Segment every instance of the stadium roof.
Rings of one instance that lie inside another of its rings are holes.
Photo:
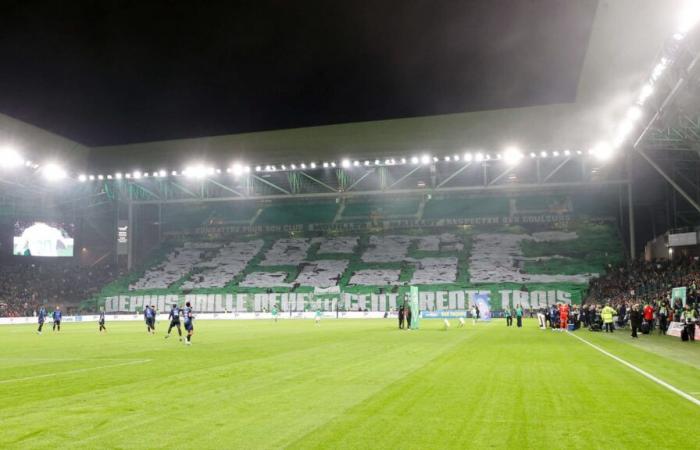
[[[234,158],[260,163],[323,157],[331,158],[375,156],[429,150],[437,153],[465,149],[500,149],[505,145],[515,143],[526,149],[569,148],[588,148],[598,140],[609,138],[644,82],[663,47],[676,27],[681,0],[660,2],[653,0],[618,0],[598,2],[589,36],[578,35],[577,39],[589,40],[574,97],[568,99],[564,88],[560,103],[504,109],[279,130],[114,146],[93,147],[87,161],[91,166],[104,167],[145,164],[166,161],[185,162],[189,159],[203,157],[227,162]],[[5,133],[9,129],[23,133],[31,153],[48,149],[84,156],[88,148],[2,116],[0,126]],[[528,82],[549,81],[556,66],[541,63],[534,53],[526,62],[515,60],[536,69]],[[552,46],[565,45],[567,30],[552,29],[557,33],[545,36]],[[499,94],[500,99],[508,98],[514,85],[499,83],[498,88],[508,95]],[[561,18],[555,15],[546,19],[557,22]],[[515,106],[519,103],[517,92],[513,92]],[[575,58],[566,60],[575,65]],[[44,141],[46,136],[51,136],[51,141]]]

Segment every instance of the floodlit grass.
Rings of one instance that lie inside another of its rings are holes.
[[[503,321],[442,330],[442,321],[424,320],[420,331],[397,331],[394,320],[324,320],[318,328],[310,321],[198,321],[192,347],[184,347],[175,338],[163,339],[165,324],[160,322],[157,336],[147,335],[141,323],[108,323],[109,334],[99,336],[96,324],[65,324],[61,334],[46,331],[39,337],[30,326],[0,326],[0,423],[2,448],[322,448],[607,448],[695,448],[700,408],[568,335],[537,329],[534,321],[526,320],[524,329],[506,328]],[[634,342],[625,334],[606,335],[582,331],[577,334],[700,399],[700,343],[686,344],[675,338],[645,336]]]

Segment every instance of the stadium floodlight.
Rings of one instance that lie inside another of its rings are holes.
[[[337,165],[335,161],[334,161],[330,163],[333,168],[337,167]]]
[[[262,166],[256,166],[255,168],[255,172],[260,172],[262,170],[261,167]]]
[[[413,156],[411,159],[411,163],[414,164],[418,164],[419,162],[419,158],[417,156]]]
[[[328,168],[329,166],[330,165],[326,162],[323,162],[322,165],[323,168]]]
[[[110,174],[109,174],[105,177],[109,180],[113,179],[113,176]]]
[[[177,176],[178,174],[178,172],[174,170],[174,171],[171,172],[172,177],[173,176]]]
[[[475,161],[480,162],[484,160],[484,154],[482,153],[477,153],[475,156]]]
[[[89,175],[89,177],[88,177],[90,181],[94,181],[95,179],[95,175],[91,175],[93,174]]]
[[[315,162],[310,162],[309,166],[310,166],[311,169],[316,169],[317,166]]]
[[[485,156],[486,161],[487,160],[490,160],[491,159],[491,155],[487,153]]]
[[[540,153],[540,157],[545,158],[549,157],[548,156],[548,153],[545,151],[541,151]]]
[[[292,170],[296,170],[297,167],[295,163],[294,165],[293,162],[290,166]]]
[[[97,177],[98,180],[104,180],[104,176],[101,174],[100,173]]]
[[[564,149],[564,154],[565,156],[569,156],[571,153],[572,152],[568,149],[566,149],[565,151]]]
[[[580,150],[578,150],[576,151],[577,155],[581,155],[584,153]]]
[[[122,179],[122,173],[118,172],[114,174],[115,178],[115,179],[120,180],[118,179]]]
[[[0,149],[0,169],[13,169],[25,163],[28,167],[31,166],[31,161],[24,161],[21,155],[14,149],[10,147],[4,147]]]
[[[66,178],[67,174],[66,170],[63,167],[56,163],[51,162],[44,165],[41,171],[45,179],[52,182],[62,180]]]
[[[655,66],[652,72],[651,78],[655,81],[658,80],[665,70],[666,69],[668,60],[666,58],[662,58],[660,62]]]
[[[365,160],[364,163],[365,166],[369,166],[370,165],[370,161],[369,160]]]
[[[433,162],[438,162],[439,160],[439,158],[435,156],[433,158]]]
[[[306,169],[307,167],[307,166],[303,161],[300,165],[301,169]]]
[[[429,155],[423,155],[421,158],[421,163],[424,164],[429,164],[431,159]]]
[[[85,182],[87,180],[87,176],[83,174],[80,174],[78,178],[79,182]]]
[[[505,149],[503,153],[503,158],[506,163],[510,165],[517,165],[522,159],[524,155],[521,150],[516,147],[512,146]]]
[[[357,167],[358,166],[360,165],[360,162],[356,160],[353,162],[353,165]]]
[[[196,178],[201,179],[207,176],[207,168],[201,164],[194,165],[188,166],[181,172],[188,178]]]
[[[531,158],[536,158],[537,155],[533,152],[531,152],[530,155]]]
[[[444,159],[445,162],[447,162],[451,161],[451,157],[449,156],[445,156]]]
[[[554,157],[558,157],[560,155],[559,151],[555,151],[557,150],[553,151],[553,155]]]
[[[633,106],[628,109],[626,116],[627,120],[634,122],[638,120],[642,115],[642,109],[638,106]]]
[[[131,179],[132,177],[131,173],[126,173],[125,176],[126,179]]]
[[[351,163],[348,159],[343,159],[341,163],[341,166],[344,168],[348,168],[350,167]]]
[[[386,159],[384,162],[385,165],[391,165],[391,161],[390,159]]]
[[[142,177],[142,173],[139,171],[134,171],[132,175],[134,179],[140,179]]]
[[[238,163],[234,163],[231,168],[232,172],[234,176],[239,176],[243,171],[243,167]]]
[[[643,105],[648,98],[653,94],[653,86],[649,83],[648,83],[643,86],[638,98],[638,104]]]
[[[460,160],[460,156],[456,154],[454,155],[452,156],[454,157],[452,157],[454,161],[458,161]]]
[[[613,148],[609,143],[605,142],[599,142],[591,149],[591,153],[597,160],[604,161],[610,159],[613,155]]]
[[[471,162],[473,158],[473,155],[470,153],[465,153],[463,159],[467,162]]]
[[[406,158],[401,158],[401,164],[406,164]]]
[[[275,165],[271,165],[273,166],[270,166],[270,171],[275,172],[277,171],[277,167]]]
[[[287,168],[285,164],[282,164],[281,166],[281,170],[287,170]]]
[[[674,33],[673,35],[673,39],[678,40],[676,41],[681,41],[686,36],[682,33]]]

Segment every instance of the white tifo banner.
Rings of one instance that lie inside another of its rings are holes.
[[[291,293],[239,293],[235,294],[133,295],[110,296],[104,299],[105,312],[137,312],[142,310],[145,305],[155,305],[157,311],[165,311],[173,304],[182,305],[186,302],[190,302],[195,312],[258,312],[269,311],[275,306],[282,312],[300,312],[311,310],[334,311],[338,309],[349,311],[368,311],[381,312],[395,310],[406,300],[397,293],[369,294],[340,293],[334,294]],[[520,305],[525,308],[536,308],[561,303],[571,304],[572,293],[561,289],[523,291],[508,289],[489,290],[465,289],[466,290],[419,291],[419,306],[422,311],[451,310],[465,310],[471,308],[478,297],[488,296],[492,309],[498,309]]]
[[[254,312],[228,313],[200,313],[195,316],[195,320],[273,320],[272,313]],[[386,313],[380,312],[322,312],[322,319],[374,319],[383,318]],[[15,325],[38,324],[38,317],[4,317],[0,319],[0,325]],[[143,314],[108,314],[105,317],[107,323],[114,321],[144,321]],[[277,318],[281,320],[292,319],[310,319],[315,318],[315,312],[286,312],[278,314]],[[99,315],[83,315],[81,316],[63,316],[62,320],[62,324],[70,323],[91,322],[97,323]],[[157,320],[163,322],[168,322],[168,314],[158,314]],[[47,318],[46,323],[49,324],[53,322],[52,318]]]

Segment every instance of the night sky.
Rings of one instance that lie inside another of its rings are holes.
[[[206,6],[194,2],[118,1],[37,1],[4,1],[0,13],[0,112],[89,145],[105,145],[328,124],[471,111],[574,101],[597,0],[494,0],[472,1],[417,0],[389,1],[248,1]]]

